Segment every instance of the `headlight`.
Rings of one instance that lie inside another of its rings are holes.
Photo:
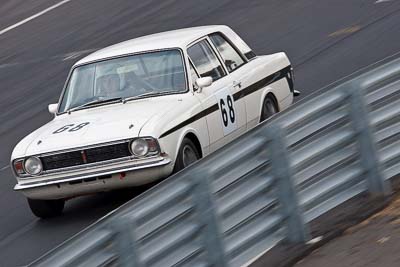
[[[159,152],[159,148],[158,143],[155,138],[147,137],[145,138],[140,138],[133,140],[130,144],[130,150],[131,152],[134,156],[143,157],[158,154]]]
[[[37,175],[41,173],[43,169],[43,166],[40,159],[36,157],[30,157],[24,160],[24,167],[27,173],[33,175]]]
[[[147,142],[146,141],[146,140],[139,138],[141,139],[135,139],[131,144],[131,152],[136,156],[143,157],[147,155],[149,151],[149,147]]]

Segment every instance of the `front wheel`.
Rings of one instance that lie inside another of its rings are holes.
[[[260,118],[260,122],[262,122],[269,118],[278,112],[278,110],[273,99],[270,97],[266,97],[264,100]]]
[[[61,199],[53,200],[45,200],[29,199],[28,197],[28,203],[31,210],[34,215],[40,218],[48,218],[57,216],[62,214],[64,208],[65,200]]]
[[[201,158],[200,153],[194,144],[190,139],[186,138],[185,138],[182,143],[180,148],[179,149],[177,158],[175,163],[174,172],[175,173],[185,168]]]

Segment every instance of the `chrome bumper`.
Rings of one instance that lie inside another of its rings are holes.
[[[148,159],[140,161],[132,161],[123,163],[109,164],[106,166],[94,168],[78,170],[68,173],[60,173],[55,176],[53,175],[48,175],[44,177],[37,177],[26,179],[20,179],[18,183],[14,188],[16,191],[35,188],[40,187],[77,181],[86,179],[93,178],[125,172],[129,172],[149,168],[161,167],[169,164],[171,161],[169,158],[157,157],[156,158]]]

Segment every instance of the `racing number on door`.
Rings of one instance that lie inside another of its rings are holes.
[[[233,107],[233,101],[231,96],[229,94],[226,99],[228,111],[226,109],[226,105],[224,99],[221,98],[220,101],[220,108],[221,110],[224,127],[227,127],[229,123],[235,123],[235,111]],[[229,117],[228,115],[229,113]]]
[[[237,127],[236,124],[236,120],[237,114],[235,109],[233,97],[230,93],[228,89],[224,89],[222,90],[221,90],[216,94],[218,101],[219,108],[221,113],[222,123],[224,134],[225,135],[227,135],[234,131]]]
[[[53,134],[56,134],[61,133],[68,130],[68,132],[73,132],[81,130],[81,129],[89,124],[89,122],[85,122],[77,125],[73,124],[69,124],[64,126],[53,132]]]

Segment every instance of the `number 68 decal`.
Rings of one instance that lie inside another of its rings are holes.
[[[224,127],[227,127],[229,123],[235,123],[235,111],[233,107],[233,100],[231,96],[229,95],[227,95],[226,100],[228,108],[228,112],[225,108],[226,105],[224,99],[222,98],[220,99],[220,103],[219,103],[222,115],[222,116]],[[228,115],[229,112],[229,117]]]
[[[233,96],[231,95],[227,89],[224,89],[216,93],[217,99],[218,99],[218,103],[221,114],[223,130],[224,131],[224,135],[227,135],[234,131],[237,128],[236,123],[236,118],[237,116],[235,108]]]
[[[61,133],[66,131],[71,132],[75,132],[81,130],[81,129],[91,123],[87,122],[86,122],[77,125],[73,124],[69,124],[65,125],[62,127],[53,132],[53,134],[56,134]]]

